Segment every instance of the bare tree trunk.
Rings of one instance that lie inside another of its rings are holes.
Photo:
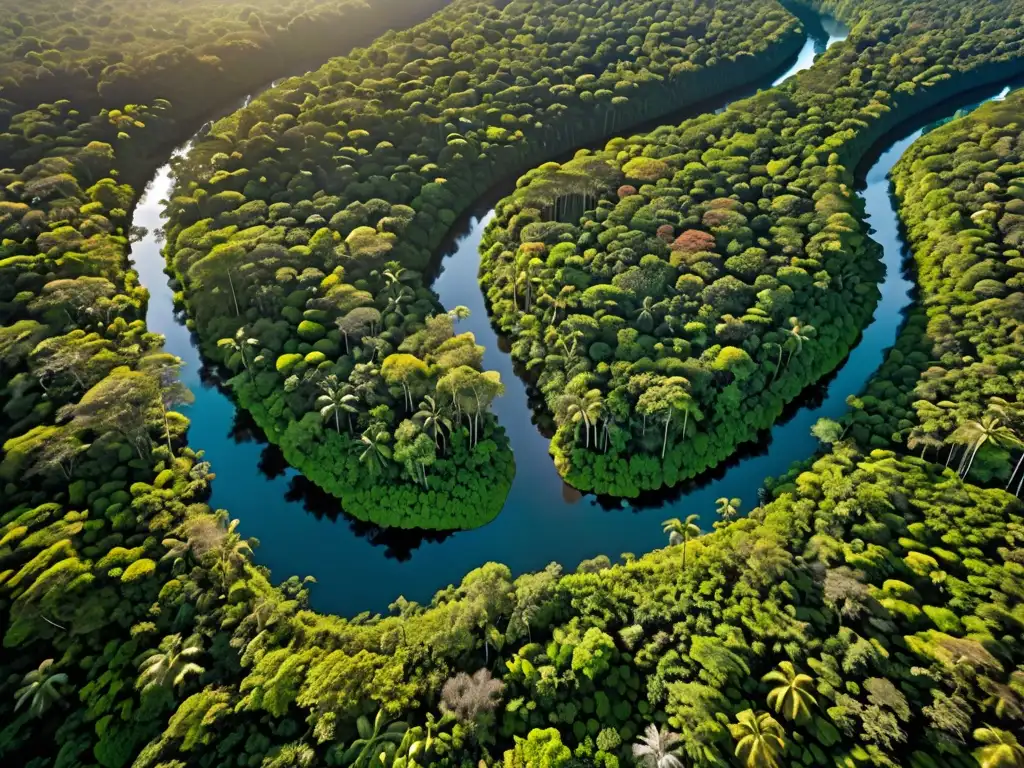
[[[57,628],[63,631],[67,631],[65,627],[58,624],[50,620],[41,614],[40,613],[40,618],[41,618],[48,623]]]
[[[963,478],[966,479],[978,451],[984,442],[980,438],[977,442],[973,452],[971,454],[970,459],[967,464],[966,468],[963,473]]]
[[[229,281],[229,285],[231,290],[234,306],[236,314],[236,317],[240,315],[240,312],[236,294],[231,273],[230,268],[227,273]]]
[[[1023,451],[1009,478],[1008,482],[1006,486],[1006,490],[1009,490],[1010,485],[1012,484],[1013,480],[1021,466],[1022,463],[1024,463],[1024,453]]]
[[[957,469],[958,474],[962,477],[966,476],[965,467],[969,459],[973,458],[972,448],[975,446],[971,445],[968,445],[962,457]]]
[[[664,459],[666,451],[667,445],[667,440],[668,432],[671,421],[672,415],[672,411],[670,407],[667,417],[665,421],[665,426],[663,440],[663,447],[661,455],[661,458]]]
[[[160,402],[164,427],[165,429],[165,436],[168,450],[173,458],[173,451],[169,429],[169,425],[167,417],[167,410],[162,398]]]

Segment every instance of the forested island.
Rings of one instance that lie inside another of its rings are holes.
[[[189,314],[208,351],[238,373],[231,384],[238,398],[292,465],[341,499],[348,513],[386,525],[447,529],[479,526],[501,511],[513,471],[511,453],[487,406],[503,389],[496,374],[484,372],[472,335],[457,335],[428,288],[433,255],[459,213],[500,179],[589,139],[742,83],[756,74],[743,63],[761,52],[780,62],[800,44],[799,22],[774,3],[711,6],[662,0],[611,5],[579,3],[566,10],[546,2],[514,3],[498,13],[487,4],[458,0],[423,24],[385,37],[366,49],[332,61],[311,76],[284,81],[216,125],[178,167],[178,189],[169,206],[168,259],[183,285]]]
[[[579,151],[570,162],[545,164],[518,181],[515,193],[501,202],[485,243],[481,280],[499,325],[511,337],[513,354],[539,386],[558,429],[551,446],[557,466],[571,486],[617,496],[630,496],[687,479],[717,464],[774,422],[788,402],[842,361],[874,310],[881,271],[854,192],[856,167],[877,139],[909,115],[986,78],[1018,70],[1008,46],[977,44],[966,29],[955,56],[941,48],[904,50],[901,35],[883,36],[870,59],[850,46],[840,46],[791,82],[680,126],[610,142],[602,152]]]
[[[1021,249],[1024,236],[1024,91],[924,133],[894,170],[893,184],[919,290],[895,348],[843,419],[814,426],[822,447],[753,499],[720,499],[718,523],[702,531],[692,515],[663,521],[667,547],[518,575],[489,561],[421,606],[397,595],[386,615],[330,616],[310,608],[310,583],[257,565],[242,510],[207,505],[215,470],[186,439],[188,392],[177,377],[180,362],[144,324],[147,293],[128,261],[138,187],[159,152],[196,127],[159,84],[183,76],[165,62],[137,84],[146,97],[114,107],[93,101],[118,52],[97,47],[103,66],[81,64],[73,51],[160,34],[128,15],[101,23],[108,2],[11,11],[3,26],[4,168],[0,202],[0,442],[0,762],[30,768],[542,766],[1019,768],[1024,765],[1024,557]],[[233,392],[312,479],[392,524],[479,524],[514,466],[487,403],[501,392],[473,337],[457,332],[462,309],[439,306],[429,287],[434,250],[458,212],[493,180],[615,129],[580,115],[636,122],[789,52],[801,22],[778,4],[453,3],[428,20],[284,83],[214,126],[178,166],[179,190],[169,202],[168,267],[209,360],[233,371]],[[495,315],[560,424],[552,445],[561,470],[573,483],[623,493],[670,484],[728,455],[753,426],[776,419],[783,403],[836,365],[872,312],[880,269],[854,187],[857,165],[893,124],[972,86],[1003,81],[1024,69],[1020,0],[843,0],[823,5],[851,28],[850,37],[794,81],[710,114],[529,170],[499,208],[480,273]],[[222,35],[277,12],[256,3],[177,5],[195,24]],[[29,109],[21,103],[35,81],[63,97]],[[43,25],[42,62],[15,47]],[[248,75],[227,59],[203,63],[242,83]],[[197,55],[202,37],[185,36],[180,54]],[[676,65],[682,91],[664,96]],[[717,80],[723,60],[743,64]],[[316,4],[287,11],[297,21]]]

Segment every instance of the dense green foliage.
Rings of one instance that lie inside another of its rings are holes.
[[[987,436],[971,465],[972,476],[987,481],[993,474],[1008,482],[1024,440],[1019,400],[1024,388],[1024,338],[1021,321],[1024,298],[1024,133],[1024,94],[1016,91],[1003,102],[993,102],[967,117],[928,133],[906,153],[894,170],[895,189],[913,253],[920,296],[897,342],[851,415],[849,432],[865,445],[888,446],[894,441],[951,462],[969,454],[979,436]]]
[[[527,739],[505,757],[506,764],[531,765],[529,751],[553,752],[551,765],[565,765],[571,753],[592,765],[617,765],[649,722],[680,736],[677,746],[691,766],[723,765],[739,746],[748,712],[769,711],[782,736],[778,765],[969,765],[974,727],[1013,728],[1020,715],[1020,650],[1013,607],[1019,601],[1021,508],[1009,494],[964,486],[952,471],[941,475],[919,459],[898,460],[883,451],[864,458],[844,447],[777,491],[778,499],[746,518],[688,544],[688,566],[681,568],[682,545],[673,546],[623,566],[588,563],[577,574],[559,577],[557,566],[513,581],[505,567],[488,564],[423,608],[398,601],[393,618],[348,625],[284,607],[261,638],[241,638],[251,665],[237,691],[207,688],[189,699],[145,766],[176,758],[197,764],[229,764],[234,749],[206,746],[215,728],[244,737],[253,712],[281,728],[291,718],[305,721],[288,729],[326,765],[336,764],[355,735],[342,724],[381,707],[387,720],[403,716],[421,724],[431,714],[452,729],[453,749],[425,762],[447,766],[503,749],[514,736]],[[455,673],[480,668],[473,683]]]
[[[657,737],[695,766],[726,765],[732,754],[746,755],[758,728],[778,735],[764,745],[776,762],[744,758],[740,765],[970,765],[974,742],[1010,733],[1021,716],[1019,623],[1021,507],[1009,494],[964,486],[954,472],[880,451],[865,458],[845,446],[776,490],[777,500],[711,534],[617,567],[598,560],[562,577],[557,566],[513,580],[505,567],[489,563],[423,608],[398,600],[394,618],[345,621],[308,612],[297,584],[273,591],[245,561],[248,546],[200,505],[174,510],[189,497],[178,459],[165,495],[149,484],[132,487],[133,505],[150,509],[149,531],[130,536],[97,561],[80,517],[55,505],[20,509],[4,518],[3,540],[19,542],[3,581],[17,619],[4,638],[8,647],[51,644],[58,664],[37,674],[28,657],[16,666],[4,712],[15,705],[14,695],[45,673],[67,676],[50,684],[58,701],[83,700],[57,732],[65,758],[94,742],[97,764],[147,766],[348,765],[369,745],[364,761],[382,750],[386,765],[469,765],[505,754],[505,765],[567,765],[572,755],[584,765],[619,766],[650,722],[664,730]],[[55,720],[21,710],[4,733],[4,754],[30,754],[29,739]],[[112,622],[133,634],[125,644],[97,640]],[[168,520],[186,521],[168,532]]]
[[[398,24],[421,18],[436,8],[440,3],[420,2],[297,0],[285,3],[257,0],[253,2],[152,0],[145,5],[145,20],[115,1],[41,0],[29,4],[5,0],[0,28],[0,158],[20,157],[66,135],[79,121],[103,108],[115,108],[125,104],[148,103],[157,96],[176,104],[178,119],[193,121],[290,68],[317,62],[385,30],[387,24]]]
[[[766,51],[768,61],[781,60],[800,43],[799,24],[772,2],[709,5],[680,0],[642,0],[616,4],[578,0],[561,6],[542,1],[501,4],[459,0],[418,27],[386,36],[366,50],[333,60],[311,76],[287,80],[217,124],[178,167],[178,188],[169,205],[168,259],[182,283],[190,316],[211,355],[220,339],[242,341],[223,341],[220,359],[236,371],[235,394],[295,467],[341,499],[348,512],[381,524],[458,529],[485,522],[500,510],[510,484],[513,460],[487,405],[501,391],[493,374],[482,374],[472,335],[454,336],[427,282],[433,254],[458,214],[497,180],[577,143],[743,82],[756,74],[744,63]],[[324,386],[349,400],[352,427],[332,429],[315,416]],[[367,447],[367,440],[384,443],[387,456]],[[440,415],[427,427],[422,413],[436,409]],[[430,463],[435,471],[429,482],[419,474]],[[418,444],[413,461],[398,459]],[[381,479],[364,471],[367,466],[379,468]]]
[[[803,767],[1018,768],[1024,764],[1024,648],[1024,508],[1011,492],[968,485],[957,468],[861,444],[877,433],[825,423],[814,428],[829,452],[786,475],[746,518],[735,520],[741,499],[719,499],[720,524],[702,536],[693,519],[664,521],[670,546],[614,566],[601,556],[564,575],[558,565],[513,579],[507,567],[489,562],[421,607],[398,597],[389,616],[318,616],[297,578],[272,586],[235,521],[204,504],[212,474],[201,454],[182,444],[185,420],[172,409],[189,398],[175,378],[177,363],[140,321],[145,295],[124,259],[135,192],[114,174],[174,133],[166,104],[88,119],[51,157],[4,173],[0,275],[0,359],[3,363],[0,486],[0,763],[24,767],[141,768],[507,766]],[[930,346],[963,345],[932,379],[961,422],[938,429],[940,438],[960,430],[979,479],[1005,474],[1019,386],[1011,363],[1024,319],[1013,303],[1020,169],[1020,98],[927,134],[897,169],[896,184],[921,277]],[[391,462],[426,484],[466,441],[494,439],[487,418],[451,436],[425,386],[445,391],[436,368],[448,353],[479,361],[474,341],[454,334],[456,316],[431,307],[384,371],[389,391],[365,422],[372,443],[394,408],[422,410],[420,434],[397,427]],[[968,51],[1020,34],[978,3],[878,4],[853,0],[840,12],[871,11],[846,48],[871,52],[868,40],[909,38],[891,68],[974,29]],[[308,394],[316,411],[296,422],[332,443],[348,432],[347,394],[328,372]],[[891,375],[892,356],[878,381],[892,382],[885,397],[906,407],[906,440],[931,432],[919,376]],[[241,399],[256,392],[263,344],[226,326],[223,338]],[[289,395],[323,362],[313,350],[275,359]],[[961,286],[966,261],[990,260],[1009,291]],[[399,264],[379,272],[399,306],[408,303]],[[302,312],[295,330],[312,339],[321,321]],[[415,444],[438,440],[429,473]],[[818,63],[822,84],[847,50]],[[682,384],[665,379],[648,390],[663,393]],[[458,376],[482,377],[477,362]],[[910,323],[901,344],[922,334]]]
[[[146,295],[133,273],[125,272],[125,253],[129,240],[129,213],[136,195],[131,187],[117,181],[116,161],[139,161],[135,148],[152,137],[157,141],[171,129],[165,102],[150,109],[105,110],[64,138],[66,147],[16,173],[9,169],[3,172],[0,212],[3,239],[0,252],[0,349],[4,364],[4,406],[0,424],[0,437],[12,437],[47,429],[63,407],[72,405],[119,366],[135,366],[158,346],[161,339],[147,333],[141,319]],[[122,147],[119,159],[115,155],[114,144]]]
[[[903,118],[983,79],[1014,70],[1019,28],[1004,2],[972,4],[973,24],[962,25],[960,5],[836,3],[835,11],[853,26],[850,39],[782,86],[737,103],[725,110],[639,136],[615,139],[598,152],[579,151],[569,163],[544,165],[520,179],[515,193],[501,202],[486,237],[481,279],[499,326],[513,339],[513,354],[533,376],[558,427],[551,449],[560,472],[572,486],[624,497],[675,483],[717,464],[774,422],[787,402],[842,361],[875,306],[880,269],[854,191],[854,170],[874,141]]]

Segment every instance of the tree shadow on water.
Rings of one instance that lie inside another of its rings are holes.
[[[400,562],[406,562],[410,560],[414,551],[424,544],[440,543],[450,538],[456,532],[418,529],[389,528],[358,519],[344,511],[339,499],[321,489],[301,474],[297,474],[291,480],[284,499],[291,503],[301,503],[305,511],[320,519],[326,518],[334,522],[344,520],[354,534],[365,539],[373,546],[385,548],[385,557]]]
[[[282,452],[279,447],[273,444],[267,444],[261,453],[257,467],[261,474],[270,480],[276,479],[285,475],[290,466],[285,459]]]
[[[284,500],[289,504],[301,504],[304,511],[319,519],[327,519],[333,522],[344,521],[355,535],[365,539],[373,546],[385,548],[385,556],[402,563],[411,559],[413,552],[425,543],[440,543],[450,538],[455,531],[389,528],[355,518],[344,510],[339,499],[320,488],[302,474],[295,472],[289,481]],[[259,473],[269,481],[287,476],[292,468],[278,446],[268,441],[265,434],[248,412],[242,409],[235,409],[230,436],[236,443],[255,443],[264,445],[257,466]]]
[[[773,443],[773,432],[784,426],[804,410],[815,412],[825,403],[830,387],[847,361],[848,357],[816,383],[808,387],[797,397],[785,405],[782,412],[771,428],[759,432],[755,439],[741,444],[726,460],[694,477],[669,488],[644,492],[632,499],[599,495],[595,497],[597,505],[605,511],[624,511],[628,509],[635,513],[665,507],[705,488],[712,483],[722,479],[739,465],[748,460],[768,455]],[[756,481],[761,484],[766,478],[757,476]],[[750,507],[756,503],[751,499]]]

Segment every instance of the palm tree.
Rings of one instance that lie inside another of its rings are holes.
[[[716,500],[716,511],[720,518],[722,523],[727,523],[739,515],[741,503],[741,498],[733,498],[721,497]]]
[[[986,415],[980,420],[968,420],[959,425],[950,436],[949,441],[969,446],[961,460],[958,470],[962,478],[966,478],[969,473],[975,457],[980,449],[987,441],[995,445],[1011,446],[1020,444],[1020,440],[1012,430],[1002,422],[999,416]]]
[[[566,369],[571,369],[578,356],[578,341],[581,333],[577,331],[573,331],[567,338],[563,336],[558,336],[558,343],[561,345],[566,362]]]
[[[632,753],[637,763],[652,768],[683,768],[683,762],[671,751],[681,738],[678,734],[667,731],[664,726],[660,729],[653,724],[649,724],[640,738],[639,743],[632,745]]]
[[[1015,403],[1010,403],[999,397],[992,397],[989,402],[990,411],[996,414],[1007,426],[1013,435],[1013,439],[1009,443],[1004,443],[1004,447],[1024,449],[1024,440],[1020,437],[1021,417],[1021,406]],[[1014,479],[1024,463],[1024,450],[1022,450],[1021,454],[1013,468],[1004,489],[1009,491]],[[1016,490],[1015,495],[1019,496],[1021,489],[1024,484],[1024,474],[1022,474]]]
[[[1006,486],[1008,492],[1015,476],[1024,464],[1024,451],[1023,449],[1017,462],[1012,471]],[[1017,486],[1015,490],[1015,495],[1019,497],[1022,489],[1024,486],[1024,473],[1021,473]]]
[[[773,385],[782,367],[782,361],[784,349],[782,344],[771,341],[762,343],[762,348],[766,350],[766,353],[770,355],[773,350],[777,352],[777,358],[774,371],[768,385],[768,389]]]
[[[182,685],[189,676],[202,674],[205,669],[191,660],[202,654],[203,650],[200,639],[196,636],[191,637],[188,641],[184,641],[179,633],[164,638],[157,652],[143,660],[139,666],[140,673],[135,686],[144,692],[154,688],[170,689]]]
[[[687,390],[689,386],[688,380],[682,377],[671,377],[645,390],[637,400],[637,409],[644,417],[644,431],[646,431],[646,419],[648,415],[663,414],[664,425],[661,458],[664,459],[667,449],[668,434],[674,414],[678,411],[684,411],[683,435],[684,439],[690,411],[699,414]]]
[[[779,683],[768,694],[768,704],[790,721],[803,722],[810,717],[812,708],[816,705],[816,699],[813,693],[813,680],[808,674],[798,673],[791,661],[781,661],[777,669],[769,672],[761,678],[762,682]]]
[[[332,375],[320,384],[323,394],[317,398],[316,403],[322,418],[326,420],[333,417],[337,432],[340,434],[340,413],[346,413],[349,434],[352,434],[352,414],[358,412],[358,398],[343,386],[339,386],[336,377]]]
[[[253,556],[252,545],[248,539],[243,539],[237,530],[240,521],[236,519],[230,521],[216,550],[217,560],[224,583],[225,591],[229,587],[235,575]]]
[[[427,395],[419,405],[419,409],[413,418],[421,421],[423,429],[431,432],[435,442],[435,447],[443,447],[445,443],[445,436],[443,427],[452,430],[452,422],[445,414],[445,410],[438,404],[434,397]]]
[[[803,343],[809,340],[811,335],[815,332],[815,328],[810,325],[803,325],[795,316],[788,319],[789,328],[785,330],[788,335],[787,344],[790,348],[790,351],[786,361],[786,367],[788,367],[794,353],[799,354],[802,350]]]
[[[982,745],[973,752],[974,757],[982,768],[1024,768],[1024,748],[1013,734],[1007,731],[993,727],[988,726],[974,730],[974,738]]]
[[[267,596],[262,596],[252,606],[250,612],[240,623],[230,643],[231,647],[240,648],[246,651],[268,633],[273,626],[278,622],[278,610],[280,603]]]
[[[678,518],[673,518],[663,521],[663,532],[669,535],[669,545],[683,544],[683,570],[686,566],[687,546],[690,539],[701,535],[701,531],[696,522],[700,517],[695,514],[691,514],[683,521]]]
[[[359,458],[360,462],[365,464],[372,475],[377,475],[382,471],[387,460],[391,458],[393,452],[386,442],[388,438],[387,432],[382,430],[374,432],[372,426],[362,433],[361,440],[365,447]]]
[[[244,328],[239,328],[234,337],[235,338],[223,338],[217,341],[217,346],[239,354],[243,367],[248,373],[252,381],[253,375],[250,362],[247,353],[248,348],[259,346],[259,339],[248,337]]]
[[[595,448],[598,448],[598,425],[604,413],[604,401],[600,390],[596,389],[590,389],[584,397],[584,408],[588,419],[593,428],[594,436]]]
[[[664,394],[667,405],[661,457],[664,459],[667,447],[668,430],[673,416],[675,412],[681,410],[685,416],[682,429],[682,436],[685,441],[688,424],[688,419],[691,412],[700,419],[701,415],[694,401],[688,390],[690,384],[688,380],[682,377],[671,377],[664,386]]]
[[[463,305],[458,305],[446,313],[452,318],[453,322],[457,322],[463,319],[470,317],[471,313],[470,309]]]
[[[785,748],[785,734],[781,725],[767,712],[756,714],[748,708],[737,715],[737,723],[728,725],[730,732],[736,741],[735,756],[739,758],[747,768],[779,768],[779,759]]]
[[[557,324],[558,313],[559,309],[567,306],[569,297],[578,290],[576,286],[566,285],[561,288],[559,292],[553,299],[554,313],[552,321],[552,325]]]
[[[918,428],[913,430],[910,434],[907,441],[907,445],[909,449],[914,450],[918,447],[922,447],[921,458],[925,458],[926,453],[929,448],[933,448],[937,451],[944,445],[943,441],[937,436]]]
[[[383,272],[383,276],[387,285],[390,286],[398,283],[404,278],[405,268],[401,266],[398,262],[389,262]]]
[[[360,341],[361,345],[369,350],[370,354],[370,362],[374,361],[379,352],[383,358],[386,349],[388,345],[386,340],[379,336],[373,335],[365,335]]]
[[[357,718],[357,731],[359,738],[350,745],[342,757],[342,765],[349,765],[353,768],[366,768],[372,765],[388,765],[389,761],[377,759],[382,756],[391,757],[404,739],[408,726],[405,722],[387,723],[383,709],[377,711],[372,727],[366,715]]]
[[[653,326],[654,320],[654,299],[650,296],[645,296],[641,306],[636,312],[637,324],[642,327],[649,327]]]
[[[585,433],[585,447],[589,448],[590,428],[590,418],[585,398],[573,393],[566,393],[558,399],[558,410],[562,413],[562,418],[579,427],[582,423]]]
[[[29,705],[28,712],[33,717],[40,717],[55,704],[60,701],[64,693],[63,688],[68,683],[68,676],[63,673],[50,674],[50,669],[54,663],[54,659],[46,659],[35,669],[25,674],[22,680],[22,685],[15,693],[16,702],[15,711],[20,710],[25,704]]]
[[[689,417],[692,413],[698,421],[703,419],[703,414],[697,406],[697,401],[686,392],[677,402],[677,407],[684,412],[684,420],[681,432],[684,442],[687,436],[688,422]]]

